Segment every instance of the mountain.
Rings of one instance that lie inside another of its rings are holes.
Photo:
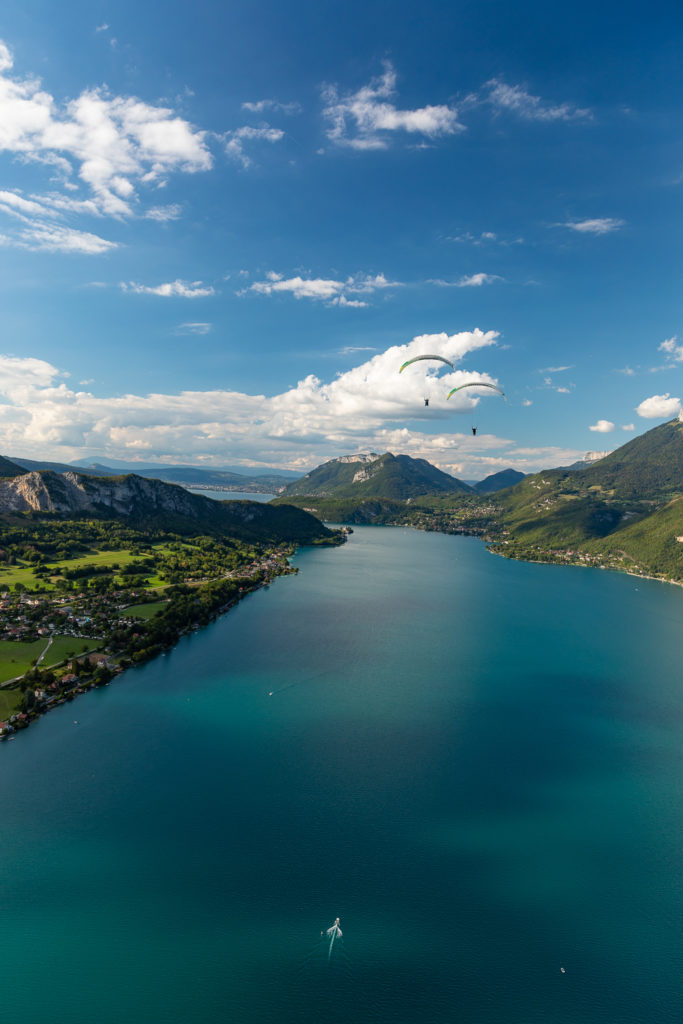
[[[124,517],[134,526],[169,529],[182,533],[214,533],[227,534],[246,541],[306,544],[330,541],[335,535],[306,511],[286,505],[278,507],[258,502],[242,501],[217,501],[191,493],[179,486],[133,475],[100,478],[73,472],[62,474],[51,471],[35,472],[0,480],[0,514],[39,512],[71,517],[85,514],[106,517]]]
[[[188,486],[268,493],[278,492],[291,480],[291,476],[272,474],[263,474],[248,476],[227,471],[211,470],[188,466],[144,465],[137,469],[137,475],[150,479],[159,479]],[[51,470],[58,473],[73,472],[76,464],[67,464],[16,458],[15,461],[18,466],[30,471]],[[78,464],[77,471],[101,477],[122,475],[120,468],[112,468],[108,463],[116,460],[107,460],[107,464],[82,460],[83,465]]]
[[[24,471],[22,467],[6,458],[0,456],[0,478],[7,478],[23,474]]]
[[[675,420],[656,427],[585,468],[574,470],[553,470],[532,475],[495,498],[498,523],[507,531],[509,552],[531,557],[540,553],[574,555],[577,549],[584,553],[609,556],[611,565],[615,566],[621,558],[625,568],[634,563],[647,570],[678,579],[683,578],[683,543],[678,540],[683,534],[683,422]]]
[[[683,491],[683,421],[677,419],[660,425],[627,443],[580,472],[581,479],[588,486],[598,487],[605,493],[611,491],[614,497],[629,498],[647,498],[658,497]]]
[[[472,488],[438,469],[423,459],[416,459],[403,455],[369,453],[338,458],[325,463],[285,488],[280,497],[300,496],[307,495],[338,499],[345,498],[361,499],[368,498],[383,498],[395,500],[404,500],[425,494],[443,494],[472,493]]]
[[[480,494],[489,494],[513,486],[521,481],[527,475],[516,470],[510,468],[490,475],[481,481],[473,485],[473,490]]]

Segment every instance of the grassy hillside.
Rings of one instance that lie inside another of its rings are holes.
[[[672,497],[683,490],[683,422],[676,419],[660,425],[624,445],[609,455],[580,472],[584,486],[596,488],[599,492],[626,499],[668,496]]]

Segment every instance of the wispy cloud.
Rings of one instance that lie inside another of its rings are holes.
[[[459,122],[457,108],[445,105],[432,105],[411,109],[398,109],[391,100],[396,94],[397,75],[391,63],[385,61],[383,73],[355,92],[341,94],[337,85],[327,85],[322,91],[324,106],[322,113],[328,125],[326,136],[332,143],[360,150],[387,149],[393,136],[397,131],[433,139],[463,131],[465,127]]]
[[[258,127],[244,126],[226,135],[225,150],[227,155],[239,163],[245,170],[253,165],[253,161],[245,151],[245,143],[252,142],[266,142],[271,144],[282,140],[285,134],[283,130],[277,128],[273,128],[268,125]]]
[[[678,344],[678,340],[677,336],[673,336],[665,340],[658,346],[658,351],[664,352],[667,362],[674,363],[683,363],[683,344]]]
[[[493,78],[485,84],[484,89],[488,90],[485,99],[499,112],[512,113],[525,120],[547,122],[587,120],[592,118],[592,112],[587,108],[580,108],[566,102],[553,105],[543,101],[541,97],[532,95],[520,85],[509,85],[497,78]]]
[[[558,227],[564,227],[578,233],[585,234],[604,235],[618,230],[626,224],[624,220],[616,218],[595,218],[578,221],[572,221],[564,222],[554,225]]]
[[[242,109],[252,113],[263,113],[267,111],[279,112],[289,116],[301,113],[302,109],[301,104],[296,102],[283,103],[274,99],[263,99],[255,102],[246,101],[242,103]]]
[[[31,226],[9,235],[0,234],[0,244],[7,246],[35,251],[57,252],[90,255],[99,255],[117,247],[118,243],[103,238],[94,234],[59,225],[40,223],[36,221]]]
[[[600,419],[593,425],[589,426],[589,430],[594,432],[605,433],[612,432],[615,428],[615,424],[608,420]]]
[[[174,333],[181,335],[186,335],[190,334],[195,335],[207,335],[212,329],[212,323],[208,322],[189,322],[178,325]]]
[[[628,424],[624,424],[621,426],[621,430],[628,432],[633,432],[635,429],[635,425],[632,423]]]
[[[503,281],[505,279],[497,275],[480,272],[470,275],[465,275],[455,281],[449,281],[441,279],[431,279],[427,282],[440,287],[454,287],[458,288],[471,287],[479,287],[499,281]]]
[[[211,286],[204,285],[202,281],[186,282],[178,279],[174,281],[153,286],[149,286],[133,282],[121,282],[120,286],[123,291],[138,294],[145,294],[166,297],[173,297],[196,298],[215,295],[215,289]]]
[[[150,207],[144,214],[144,218],[159,222],[163,222],[174,221],[180,218],[183,210],[179,204],[170,204],[165,206]]]
[[[570,365],[558,366],[551,366],[544,368],[538,370],[539,373],[557,373],[566,371],[574,368],[574,364],[568,364]]]

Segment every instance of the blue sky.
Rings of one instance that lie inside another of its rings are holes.
[[[69,460],[86,455],[134,460],[306,470],[338,454],[389,450],[426,458],[455,475],[476,479],[511,465],[526,471],[569,463],[588,450],[607,451],[681,411],[683,355],[680,218],[683,172],[680,5],[617,4],[478,3],[321,2],[182,5],[7,2],[0,13],[0,451],[6,454]],[[421,363],[398,376],[400,363],[422,351],[452,359],[455,370]],[[509,401],[483,388],[445,399],[455,385],[478,379],[499,384]]]

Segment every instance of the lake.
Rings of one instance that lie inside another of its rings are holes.
[[[682,588],[597,570],[511,562],[492,555],[476,539],[360,526],[341,549],[302,549],[293,560],[301,571],[251,595],[219,622],[183,640],[167,655],[51,713],[0,749],[3,1017],[24,1024],[209,1024],[371,1023],[375,1024],[678,1024],[682,1017],[680,924],[683,863],[683,682],[681,672]],[[324,932],[339,915],[344,933],[330,954]]]

